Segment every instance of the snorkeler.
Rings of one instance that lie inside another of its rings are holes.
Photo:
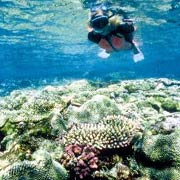
[[[144,59],[144,55],[143,54],[137,46],[133,39],[133,33],[135,30],[132,19],[123,19],[122,23],[121,23],[119,15],[116,15],[111,12],[107,9],[107,7],[102,5],[96,8],[92,8],[91,11],[89,24],[89,28],[88,39],[93,42],[99,45],[99,46],[104,50],[97,55],[101,57],[101,58],[105,58],[109,57],[111,53],[115,51],[128,50],[132,50],[133,52],[133,58],[135,62],[136,62],[140,61]]]

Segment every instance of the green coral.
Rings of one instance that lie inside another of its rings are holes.
[[[178,180],[180,176],[180,169],[178,168],[173,167],[169,168],[162,169],[148,168],[143,168],[142,166],[142,170],[145,172],[143,173],[146,178],[145,179],[154,180]],[[144,179],[143,177],[142,180],[144,180]]]
[[[128,93],[132,94],[130,93],[135,93],[139,91],[146,91],[150,90],[154,88],[154,85],[153,84],[149,82],[140,81],[137,83],[132,82],[134,81],[130,81],[128,84],[124,85],[124,87],[128,92]]]
[[[180,166],[180,129],[177,129],[175,132],[168,135],[164,135],[160,134],[156,135],[145,135],[142,145],[142,149],[141,149],[146,158],[150,161],[154,163],[154,165],[158,163],[158,164],[165,165],[163,164],[169,165]]]
[[[179,179],[180,175],[180,129],[176,129],[175,131],[170,134],[159,134],[153,135],[150,131],[144,132],[144,135],[141,142],[140,140],[136,145],[137,145],[135,149],[136,153],[136,155],[142,176],[140,179],[158,180],[160,179],[175,180]]]
[[[108,116],[102,120],[102,122],[94,124],[92,123],[82,123],[73,125],[72,127],[67,133],[64,137],[64,141],[65,145],[74,144],[79,144],[88,145],[101,149],[108,149],[124,147],[129,145],[132,139],[140,127],[138,121],[130,119],[124,116]]]
[[[155,100],[155,98],[151,97],[147,99],[147,101],[151,106],[151,107],[159,112],[160,112],[161,108],[161,103]]]
[[[161,105],[163,109],[165,109],[167,111],[171,112],[175,112],[180,111],[180,102],[173,100],[169,99],[165,99],[162,103]]]
[[[161,107],[165,110],[169,112],[176,112],[180,111],[180,102],[177,100],[175,100],[169,97],[170,98],[164,97],[157,97],[153,99],[156,99],[154,100],[160,103]]]

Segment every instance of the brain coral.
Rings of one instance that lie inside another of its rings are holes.
[[[65,146],[72,144],[88,145],[96,148],[101,150],[102,149],[114,149],[128,146],[136,133],[139,130],[140,126],[139,122],[136,120],[130,119],[124,116],[108,116],[102,120],[102,122],[94,124],[92,123],[86,123],[74,124],[63,138]]]
[[[37,160],[33,161],[29,161],[25,160],[26,161],[18,162],[14,163],[5,169],[0,172],[0,179],[3,180],[28,180],[66,180],[68,177],[68,175],[65,169],[57,162],[51,159],[50,155],[48,153],[44,153],[44,151],[42,154],[40,153],[37,154]],[[46,156],[46,157],[43,156],[47,155]]]
[[[24,179],[26,178],[30,179],[37,178],[39,176],[43,177],[45,179],[49,179],[48,175],[47,174],[43,174],[41,170],[36,168],[35,164],[24,161],[25,162],[15,164],[3,173],[2,178],[2,180],[15,180],[20,178]]]
[[[155,164],[157,163],[163,165],[169,165],[169,167],[172,163],[175,167],[176,166],[180,167],[180,129],[176,129],[174,133],[164,135],[164,134],[153,135],[151,134],[145,134],[144,138],[143,139],[141,150],[143,154],[147,159]]]

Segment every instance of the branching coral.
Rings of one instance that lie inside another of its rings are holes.
[[[77,144],[75,145],[68,145],[65,149],[65,153],[63,156],[61,160],[61,163],[68,169],[81,179],[89,175],[98,168],[98,164],[99,160],[97,156],[99,153],[99,151],[97,149],[90,146],[77,145]]]
[[[139,129],[140,128],[139,123],[135,120],[128,119],[127,117],[123,116],[108,116],[102,120],[102,122],[96,124],[90,123],[86,123],[76,124],[72,126],[72,127],[64,137],[64,142],[66,146],[70,144],[74,144],[87,145],[92,146],[98,149],[114,149],[128,146],[136,133]]]

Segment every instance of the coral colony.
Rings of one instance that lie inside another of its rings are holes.
[[[129,145],[133,137],[139,129],[139,125],[138,121],[132,120],[124,116],[108,116],[103,119],[101,123],[93,124],[89,123],[85,123],[75,124],[68,132],[64,138],[65,148],[65,153],[62,158],[61,161],[64,166],[72,171],[81,178],[83,178],[90,174],[94,171],[98,169],[98,156],[102,150],[122,148]]]
[[[99,151],[95,148],[91,146],[86,145],[81,145],[73,144],[75,145],[70,145],[66,146],[65,150],[65,154],[63,156],[61,160],[61,162],[68,170],[72,171],[82,179],[83,178],[89,175],[94,171],[98,169],[98,164],[99,160],[98,157]]]

